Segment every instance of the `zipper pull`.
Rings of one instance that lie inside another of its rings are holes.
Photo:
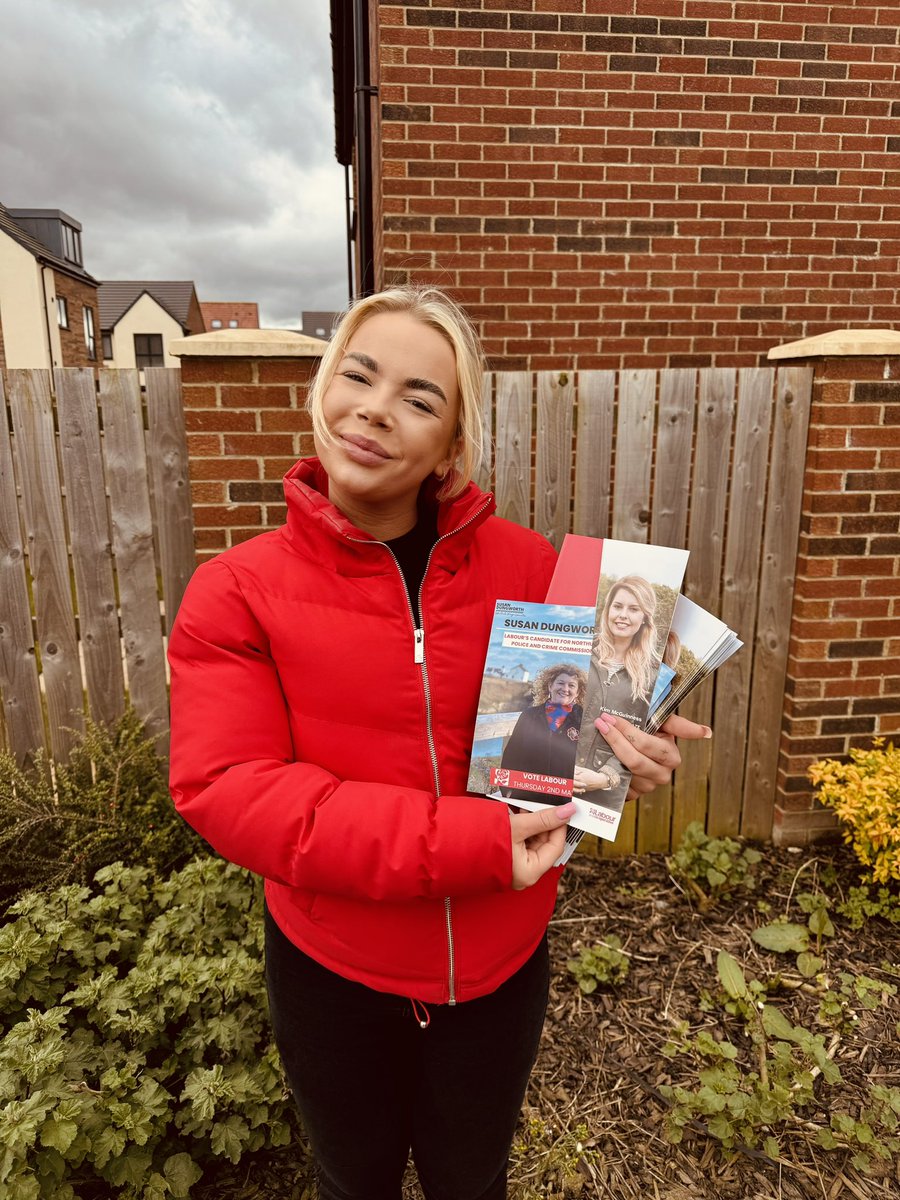
[[[414,663],[419,664],[424,663],[424,629],[417,628],[414,632]]]

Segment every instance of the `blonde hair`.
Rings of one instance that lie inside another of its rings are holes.
[[[648,702],[660,661],[655,654],[656,628],[654,619],[656,596],[649,582],[641,576],[624,576],[613,583],[606,597],[593,646],[593,658],[600,664],[616,661],[615,648],[608,631],[608,616],[615,596],[619,591],[627,589],[635,596],[644,615],[640,629],[633,637],[624,657],[624,667],[631,681],[632,699]]]
[[[458,448],[454,467],[448,474],[438,494],[440,499],[453,498],[464,490],[482,461],[484,450],[482,399],[484,356],[478,335],[464,310],[441,290],[431,287],[410,285],[391,289],[362,298],[353,303],[338,323],[309,390],[307,404],[316,438],[327,443],[333,439],[323,420],[322,400],[352,337],[368,318],[381,313],[404,313],[441,334],[454,350],[459,396],[459,415],[456,438]]]
[[[535,677],[532,684],[532,697],[536,705],[546,704],[549,699],[550,687],[557,677],[563,674],[572,675],[576,680],[578,685],[575,703],[583,706],[587,681],[587,677],[583,669],[574,664],[564,662],[545,667]]]

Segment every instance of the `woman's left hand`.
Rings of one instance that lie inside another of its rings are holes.
[[[640,730],[623,718],[603,713],[595,722],[596,727],[621,763],[631,772],[632,776],[626,799],[632,799],[651,792],[660,786],[669,783],[673,772],[682,761],[675,741],[676,737],[688,739],[707,739],[712,737],[712,729],[674,714],[667,719],[655,735]]]

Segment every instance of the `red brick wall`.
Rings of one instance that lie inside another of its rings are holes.
[[[222,322],[221,328],[228,328],[230,319],[238,320],[237,328],[259,328],[258,305],[254,302],[204,302],[199,304],[200,314],[200,328],[196,329],[191,327],[190,332],[194,333],[212,330],[211,322],[214,318]]]
[[[183,356],[181,364],[196,542],[199,562],[285,520],[281,478],[297,458],[313,453],[311,425],[304,407],[309,379],[318,359],[246,358]]]
[[[843,757],[852,746],[869,746],[874,735],[896,735],[900,726],[900,358],[868,357],[827,359],[816,363],[788,671],[775,819],[776,836],[795,842],[799,833],[831,825],[831,815],[813,802],[805,768],[819,757]]]
[[[68,312],[68,329],[59,328],[62,357],[62,365],[66,367],[102,366],[102,348],[96,285],[84,282],[54,270],[55,295],[66,299]],[[93,358],[89,357],[85,337],[83,310],[88,306],[93,312],[95,343],[95,354]],[[57,321],[57,313],[52,311],[48,314],[51,321]]]
[[[835,327],[883,326],[896,320],[900,244],[898,22],[896,8],[849,4],[722,2],[718,0],[507,0],[409,0],[404,4],[370,4],[380,38],[381,196],[384,238],[379,284],[411,278],[436,282],[453,289],[479,321],[495,366],[516,368],[754,364],[774,345]]]

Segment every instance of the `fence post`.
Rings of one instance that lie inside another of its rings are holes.
[[[814,371],[807,456],[772,836],[776,843],[802,843],[834,835],[833,813],[817,806],[806,773],[809,764],[821,757],[838,757],[882,734],[889,735],[900,729],[900,507],[900,330],[841,330],[773,348],[768,359],[813,365]]]
[[[169,352],[180,358],[197,556],[199,562],[285,520],[281,478],[297,458],[313,453],[311,425],[305,406],[308,383],[328,343],[288,330],[240,329],[205,333],[171,342]]]

